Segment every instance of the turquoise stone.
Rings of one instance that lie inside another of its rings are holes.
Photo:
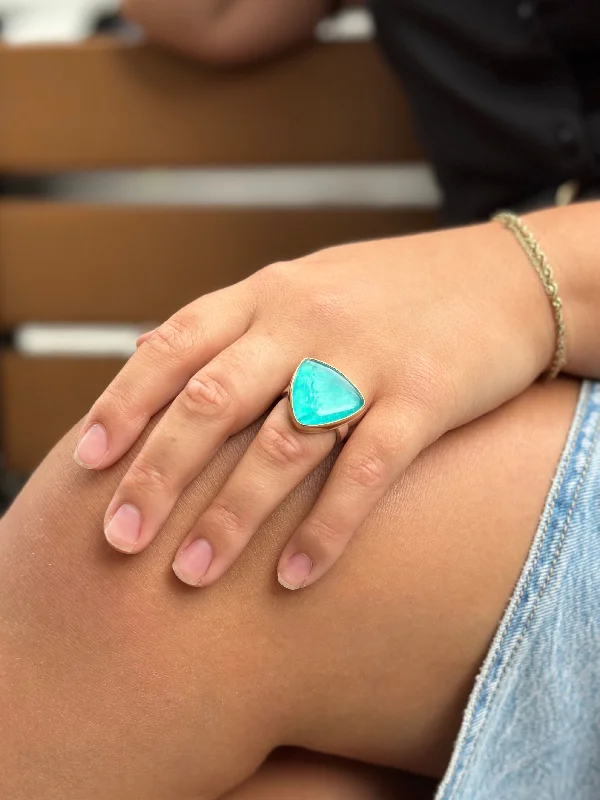
[[[304,359],[298,368],[294,376],[291,387],[290,398],[293,415],[300,425],[308,427],[324,426],[336,423],[340,424],[363,408],[365,401],[358,389],[344,376],[332,367],[315,359]]]

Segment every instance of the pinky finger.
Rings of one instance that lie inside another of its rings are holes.
[[[136,340],[136,348],[138,348],[148,340],[152,335],[155,332],[156,328],[149,330],[139,336]]]
[[[278,568],[278,580],[285,588],[295,590],[311,585],[325,574],[336,562],[357,530],[382,497],[421,451],[436,438],[432,424],[424,418],[424,412],[407,412],[382,401],[370,409],[355,431],[339,457],[314,508],[295,533],[282,553]]]

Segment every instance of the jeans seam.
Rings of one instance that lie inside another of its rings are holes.
[[[495,685],[487,699],[485,712],[480,722],[478,730],[471,744],[469,755],[461,768],[461,772],[452,794],[456,796],[461,786],[476,749],[477,744],[483,731],[486,720],[493,700],[499,688],[502,677],[511,665],[533,619],[540,601],[551,579],[559,559],[570,523],[573,512],[587,474],[597,443],[600,433],[600,419],[596,426],[588,455],[575,490],[570,508],[566,516],[563,528],[556,546],[554,557],[550,565],[549,570],[520,633],[512,648],[509,656],[501,669]],[[540,557],[542,544],[546,536],[557,499],[564,482],[567,472],[566,468],[570,462],[581,428],[589,400],[584,407],[572,446],[565,462],[565,468],[560,483],[557,487],[543,532],[535,561],[530,571],[529,580],[533,574]],[[523,586],[512,614],[508,621],[503,635],[497,647],[499,651],[514,617],[520,600],[525,590]]]

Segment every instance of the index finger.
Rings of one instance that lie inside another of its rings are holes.
[[[153,332],[131,358],[95,403],[85,419],[74,456],[75,460],[86,469],[103,469],[115,463],[132,446],[146,426],[150,418],[175,397],[183,389],[189,378],[219,353],[243,335],[250,326],[253,310],[251,296],[240,283],[232,287],[202,297],[182,309]]]

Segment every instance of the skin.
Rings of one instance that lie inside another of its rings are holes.
[[[227,795],[226,800],[317,800],[432,800],[435,793],[435,785],[433,781],[393,770],[375,767],[357,762],[287,748],[278,752],[250,779]]]
[[[249,443],[246,434],[229,443],[205,472],[208,490],[193,482],[165,530],[165,539],[133,567],[110,559],[95,538],[103,504],[123,473],[114,468],[88,482],[66,465],[67,440],[51,456],[2,525],[0,612],[0,694],[8,741],[0,757],[0,786],[4,796],[49,798],[214,797],[254,769],[273,746],[289,742],[441,776],[467,693],[525,554],[572,411],[575,388],[564,385],[530,390],[525,397],[427,449],[370,514],[328,588],[313,589],[331,615],[328,640],[301,635],[315,622],[316,608],[295,599],[293,607],[278,594],[269,572],[286,537],[313,502],[331,461],[290,497],[261,531],[222,584],[194,603],[164,577],[165,556],[200,510],[210,508],[210,487],[217,492]],[[267,8],[261,0],[218,2],[183,0],[127,0],[125,11],[155,38],[215,66],[265,59],[309,39],[327,4],[311,0]],[[232,800],[259,797],[333,799],[431,796],[431,784],[359,767],[354,763],[286,752],[226,796]],[[594,324],[580,322],[575,327],[575,360],[588,368]],[[266,683],[276,703],[260,702],[247,675]],[[56,620],[67,623],[67,636],[56,635]],[[498,511],[491,488],[508,500]],[[333,442],[318,443],[326,455]],[[350,731],[339,731],[339,720],[349,724]],[[368,651],[375,630],[374,659]],[[401,546],[389,550],[390,537]],[[479,614],[471,613],[475,596]],[[366,603],[368,621],[360,612]]]
[[[336,462],[318,497],[283,548],[276,568],[281,584],[290,590],[316,583],[335,563],[370,512],[418,454],[445,433],[482,415],[522,392],[552,363],[556,344],[556,322],[542,283],[513,234],[495,222],[461,229],[335,247],[286,263],[271,265],[238,284],[194,301],[151,334],[89,412],[76,453],[77,463],[90,469],[106,469],[132,446],[152,415],[174,398],[174,402],[135,459],[108,505],[103,525],[108,542],[126,554],[138,554],[160,533],[182,491],[229,436],[251,423],[278,399],[301,360],[309,354],[336,366],[362,390],[367,409]],[[329,455],[336,441],[332,430],[308,434],[297,430],[285,400],[276,405],[228,481],[189,529],[175,558],[174,569],[180,580],[195,587],[210,587],[225,574],[264,523],[294,488]],[[598,203],[532,214],[526,219],[556,267],[568,335],[568,371],[585,376],[599,376],[600,290],[594,247]]]
[[[256,426],[231,439],[183,495],[161,536],[137,559],[123,559],[98,536],[106,506],[136,452],[102,473],[81,471],[70,458],[77,434],[72,431],[46,459],[0,524],[0,717],[3,721],[3,745],[0,751],[0,796],[18,800],[216,800],[248,780],[273,750],[285,744],[439,779],[447,765],[466,700],[525,559],[570,425],[577,396],[577,385],[562,381],[536,386],[503,408],[446,436],[422,453],[369,516],[331,577],[300,593],[286,593],[273,577],[281,547],[315,500],[331,466],[331,459],[315,471],[268,520],[223,580],[201,592],[191,591],[174,578],[169,566],[184,530],[209,505],[256,435]],[[289,793],[296,784],[290,767]]]
[[[223,0],[124,0],[122,4],[123,13],[144,28],[151,38],[160,43],[177,49],[189,56],[214,66],[231,66],[259,61],[279,55],[299,45],[311,42],[316,24],[328,15],[334,6],[334,0]],[[343,0],[342,6],[362,5],[363,0]]]

